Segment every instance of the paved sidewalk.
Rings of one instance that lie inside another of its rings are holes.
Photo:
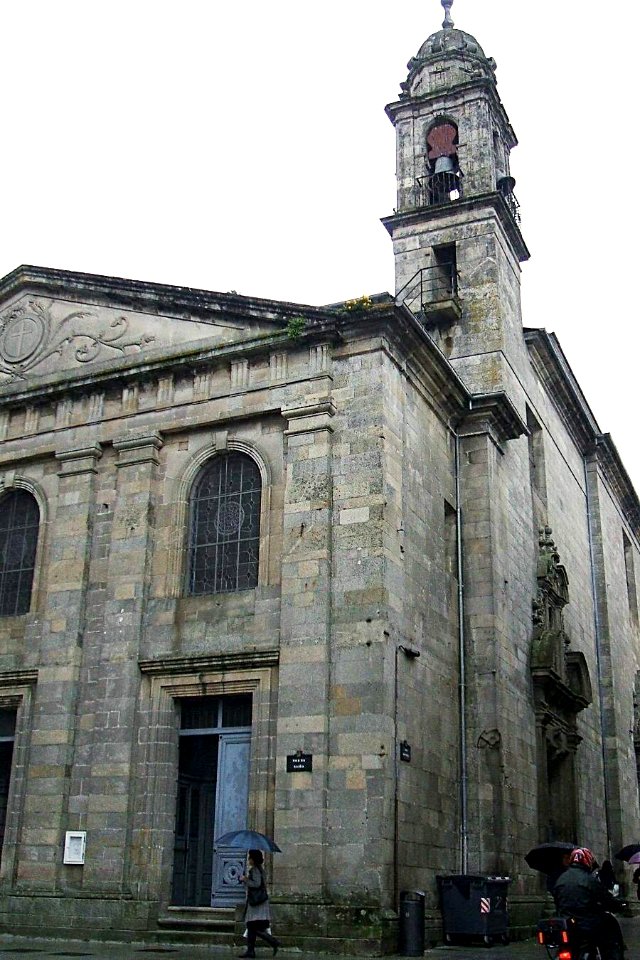
[[[163,944],[133,943],[129,944],[95,941],[89,939],[65,940],[42,938],[25,938],[2,934],[0,938],[0,960],[93,960],[206,960],[233,960],[242,948],[216,945],[185,945],[168,942]],[[546,951],[532,939],[503,946],[485,947],[481,945],[457,946],[444,946],[428,949],[425,953],[426,960],[547,960]],[[640,917],[622,918],[621,922],[628,948],[625,960],[640,960]],[[283,960],[355,960],[328,954],[306,953],[294,948],[282,948],[278,955]],[[258,948],[258,960],[271,960],[271,950]]]

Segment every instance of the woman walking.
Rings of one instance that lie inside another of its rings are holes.
[[[244,958],[252,958],[256,956],[255,952],[256,938],[259,937],[271,946],[275,957],[279,947],[279,941],[267,932],[271,919],[268,895],[265,876],[263,866],[264,860],[262,852],[258,850],[249,850],[248,855],[248,873],[240,878],[246,886],[246,895],[245,918],[248,939],[246,951],[237,956]]]

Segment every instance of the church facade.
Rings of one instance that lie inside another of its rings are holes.
[[[276,924],[285,945],[356,952],[394,950],[399,892],[424,889],[430,936],[439,933],[438,874],[509,875],[513,926],[526,926],[543,908],[544,884],[522,859],[535,843],[556,839],[587,843],[601,860],[640,834],[637,773],[640,750],[640,504],[610,436],[601,432],[554,334],[521,322],[519,265],[528,258],[508,158],[517,140],[497,91],[494,64],[473,37],[454,26],[447,0],[445,22],[412,59],[399,99],[386,108],[397,133],[398,208],[383,222],[393,242],[397,290],[323,308],[24,266],[0,280],[0,918],[11,933],[91,929],[97,937],[154,938],[196,933],[222,943],[232,935],[242,895],[243,852],[216,842],[226,831],[248,827],[274,837],[282,850],[269,864]]]

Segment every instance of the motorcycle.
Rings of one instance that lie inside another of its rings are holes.
[[[618,924],[611,914],[605,912],[604,917],[608,919],[608,948],[606,952],[600,950],[599,946],[580,929],[574,918],[553,917],[538,922],[536,934],[538,943],[544,945],[550,960],[622,960],[624,953],[624,945]]]
[[[578,928],[573,918],[552,917],[538,922],[536,933],[538,943],[545,946],[548,957],[552,960],[600,960],[601,954],[596,944],[589,941]]]

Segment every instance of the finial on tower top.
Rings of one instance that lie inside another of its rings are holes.
[[[445,10],[445,19],[442,25],[443,29],[448,29],[453,28],[454,24],[453,20],[451,18],[451,13],[450,13],[453,1],[454,0],[441,0],[441,4]]]

